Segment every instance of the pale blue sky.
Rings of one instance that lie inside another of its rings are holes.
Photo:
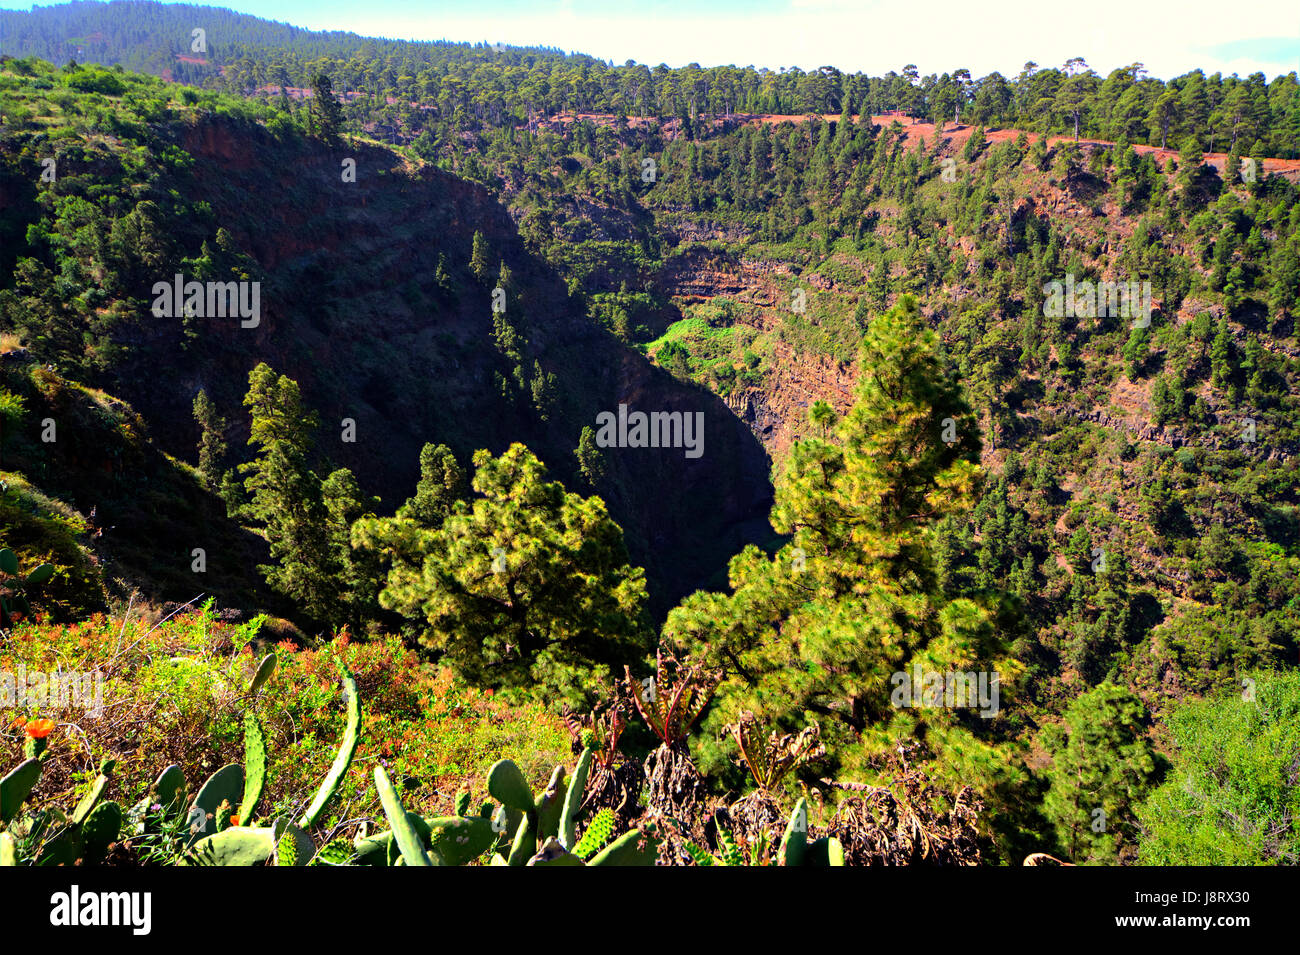
[[[1056,66],[1079,54],[1101,73],[1140,60],[1154,76],[1168,77],[1196,67],[1244,75],[1259,70],[1271,76],[1300,69],[1300,4],[1295,0],[1250,0],[1232,5],[1216,0],[1092,0],[1079,4],[1030,0],[752,0],[554,0],[233,0],[217,5],[313,29],[335,29],[400,38],[537,44],[586,53],[619,63],[629,59],[649,63],[817,68],[823,65],[879,73],[915,62],[925,74],[965,66],[977,76],[995,70],[1014,75],[1026,60]],[[32,3],[0,0],[0,7],[28,9]]]

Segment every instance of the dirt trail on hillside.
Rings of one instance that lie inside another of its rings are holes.
[[[906,123],[906,117],[888,114],[872,117],[873,122],[886,127],[896,121],[903,125],[903,141],[906,146],[915,146],[923,139],[932,140],[936,127],[931,123]],[[1279,174],[1295,182],[1300,176],[1300,159],[1283,159],[1267,158],[1263,160],[1264,174]],[[951,148],[963,147],[975,130],[971,125],[944,123],[941,132]],[[1167,159],[1177,160],[1178,150],[1137,144],[1132,147],[1139,154],[1154,154],[1156,163],[1163,165]],[[1022,130],[1012,128],[986,130],[985,141],[993,143],[1016,139]],[[1228,153],[1204,153],[1204,161],[1222,172]],[[1078,145],[1115,146],[1115,142],[1098,139],[1079,138]],[[1074,140],[1069,136],[1049,136],[1048,147]],[[758,122],[782,122],[785,117],[757,117]],[[1033,143],[1041,138],[1041,134],[1025,132],[1029,142]],[[837,116],[825,117],[831,121],[839,120]]]

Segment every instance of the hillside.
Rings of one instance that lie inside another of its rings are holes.
[[[307,812],[302,837],[350,864],[580,864],[573,812],[632,864],[759,864],[994,863],[1295,862],[1300,830],[1294,765],[1300,618],[1300,78],[1189,73],[1161,80],[1136,63],[1100,77],[1080,59],[1007,77],[722,68],[615,66],[581,54],[314,33],[226,11],[122,0],[1,14],[0,221],[0,535],[3,607],[33,598],[0,650],[35,667],[43,642],[73,641],[88,667],[114,628],[178,647],[219,674],[220,739],[189,738],[182,758],[212,773],[237,741],[232,706],[270,716],[277,746],[291,745],[285,705],[320,722],[336,664],[348,693],[343,752],[348,792],[393,834]],[[398,793],[350,767],[360,719],[347,665],[362,669],[401,734],[367,724],[401,791],[442,813],[450,801],[429,767],[500,804],[403,826]],[[252,650],[295,654],[290,704],[259,699]],[[477,740],[462,766],[420,735],[423,708]],[[580,761],[533,796],[553,763],[561,713]],[[282,851],[275,815],[258,815],[257,864]],[[500,721],[519,773],[482,759]],[[207,49],[184,52],[193,17],[208,16]],[[164,627],[163,618],[200,592],[218,599]],[[239,827],[213,805],[213,852]],[[155,684],[171,672],[148,656],[126,658]],[[391,661],[419,673],[413,684],[376,675]],[[142,704],[119,670],[115,691],[132,711]],[[260,744],[255,725],[244,736],[251,771]],[[188,733],[192,707],[167,716]]]
[[[78,111],[52,105],[34,85],[19,97],[32,117],[4,140],[0,198],[8,235],[27,235],[33,244],[5,243],[10,259],[34,254],[58,270],[74,269],[85,290],[106,267],[116,272],[81,308],[100,316],[94,354],[70,354],[59,341],[29,342],[30,352],[127,401],[143,417],[157,446],[174,457],[193,460],[196,432],[190,405],[201,388],[230,423],[225,440],[237,450],[249,437],[239,409],[249,369],[260,360],[303,382],[306,398],[327,423],[321,454],[356,473],[366,488],[394,506],[414,488],[422,442],[439,439],[465,457],[479,446],[498,450],[522,437],[562,476],[572,481],[579,431],[622,403],[651,410],[705,409],[707,454],[695,461],[681,454],[613,455],[603,489],[639,562],[649,568],[661,608],[717,572],[728,554],[761,527],[768,491],[763,451],[717,400],[677,382],[589,323],[550,268],[525,251],[507,214],[485,190],[372,145],[329,149],[184,100],[178,91],[144,85],[153,122],[146,126],[125,112],[115,134],[93,136],[86,150],[64,133],[52,154],[60,170],[54,189],[39,190],[38,145]],[[197,268],[262,281],[262,313],[255,328],[238,321],[156,321],[148,312],[153,282]],[[493,376],[511,368],[493,346],[491,288],[468,269],[473,235],[486,238],[494,268],[501,261],[514,273],[511,316],[528,344],[518,361],[523,383],[503,395]],[[82,237],[123,233],[135,227],[134,247],[91,250]],[[541,409],[527,392],[529,383],[549,374],[557,384]],[[357,162],[357,183],[342,183],[339,156]],[[355,421],[356,441],[343,441],[344,419]],[[702,487],[727,488],[723,497],[706,500]],[[25,294],[41,294],[33,276]],[[120,522],[100,509],[105,525]]]

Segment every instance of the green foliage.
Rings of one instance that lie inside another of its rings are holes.
[[[426,443],[420,453],[420,475],[415,494],[397,510],[396,517],[410,520],[423,527],[438,528],[450,513],[456,501],[464,497],[466,492],[464,475],[452,451],[446,445]]]
[[[490,275],[491,261],[491,255],[486,240],[480,231],[476,230],[473,234],[470,265],[470,269],[480,282],[486,282]]]
[[[1238,691],[1203,700],[1186,702],[1167,718],[1176,748],[1168,778],[1137,810],[1142,833],[1137,856],[1142,865],[1293,865],[1300,856],[1300,790],[1294,770],[1300,757],[1300,675],[1293,672],[1253,672]]]
[[[733,744],[719,729],[754,706],[775,734],[824,723],[833,775],[855,777],[897,736],[925,737],[942,772],[998,786],[1003,743],[1066,715],[1054,758],[1114,791],[1123,830],[1080,831],[1081,794],[1053,771],[1046,812],[1077,860],[1128,859],[1147,728],[1128,699],[1099,702],[1091,685],[1132,687],[1159,721],[1174,699],[1219,688],[1243,671],[1293,660],[1300,636],[1294,447],[1300,439],[1293,322],[1300,296],[1295,186],[1278,177],[1239,182],[1240,156],[1299,155],[1296,81],[1189,74],[1164,82],[1121,68],[1103,80],[1080,62],[1003,77],[844,74],[618,67],[577,55],[310,35],[218,11],[224,42],[204,64],[133,46],[121,18],[76,8],[0,14],[0,30],[24,49],[64,57],[59,37],[100,34],[102,56],[235,90],[320,81],[310,107],[297,110],[115,71],[10,59],[1,68],[0,188],[16,200],[0,224],[0,332],[24,343],[41,372],[4,374],[0,536],[24,566],[51,565],[37,608],[68,620],[99,603],[92,549],[112,558],[105,580],[157,581],[184,563],[151,548],[211,496],[142,464],[141,441],[108,440],[88,423],[144,433],[109,397],[47,376],[46,364],[85,380],[139,372],[121,360],[139,341],[142,290],[175,265],[204,279],[251,269],[198,197],[204,164],[176,144],[198,121],[259,119],[280,143],[308,116],[326,138],[364,125],[501,196],[541,271],[555,270],[593,321],[628,341],[650,341],[685,307],[685,315],[647,349],[666,368],[726,396],[782,397],[775,375],[825,357],[849,362],[865,332],[869,351],[857,367],[860,409],[841,420],[817,404],[789,461],[778,460],[777,555],[748,550],[731,562],[732,595],[697,594],[676,611],[664,636],[729,675],[695,745],[707,769],[722,767]],[[468,502],[450,450],[426,445],[416,495],[388,519],[347,469],[316,473],[309,414],[274,375],[263,380],[262,441],[245,476],[266,479],[245,513],[273,548],[270,563],[225,538],[216,586],[261,562],[290,612],[362,632],[378,618],[377,591],[421,626],[429,654],[478,684],[548,701],[588,701],[621,665],[642,663],[644,590],[618,546],[580,544],[587,529],[611,524],[598,500],[575,498],[526,473]],[[511,303],[493,322],[494,370],[518,420],[553,425],[562,406],[543,311],[520,316],[530,288],[501,264],[513,237],[489,224],[437,251],[431,296],[440,308],[455,301],[464,260],[485,288],[496,274]],[[394,780],[460,774],[507,733],[488,718],[468,728],[445,714],[484,701],[462,686],[435,697],[445,734],[413,729],[426,701],[393,685],[391,718],[424,742],[385,753]],[[1015,674],[1029,666],[1011,711],[998,717],[889,707],[888,679],[913,667]],[[1037,288],[1064,273],[1151,279],[1159,303],[1153,327],[1041,316]],[[738,260],[813,279],[809,314],[780,315],[743,295],[686,307],[668,293],[735,271]],[[239,719],[166,651],[131,675],[172,701],[177,714],[213,713],[213,749],[238,747]],[[936,182],[934,147],[870,123],[883,108],[974,125],[959,184]],[[558,772],[531,825],[522,810],[503,837],[569,866],[560,817],[574,790]],[[244,506],[220,464],[222,422],[204,391],[195,399],[201,483]],[[576,475],[617,502],[631,490],[582,430]],[[332,695],[307,685],[290,702],[258,695],[272,717],[320,726]],[[948,401],[946,369],[909,353],[923,323],[936,327],[965,390],[965,402]],[[709,116],[740,111],[840,114],[840,121],[712,127]],[[890,334],[889,300],[908,291],[924,296],[925,316]],[[1077,203],[1118,214],[1057,218],[1051,160]],[[559,111],[641,113],[650,123],[554,122]],[[1132,143],[1182,146],[1177,180]],[[49,415],[79,440],[38,447],[32,425]],[[201,325],[177,323],[176,338],[195,354],[215,352]],[[58,157],[60,179],[27,195],[37,158]],[[249,678],[206,659],[196,666],[236,694]],[[302,759],[328,759],[333,736],[302,732]],[[993,472],[1006,460],[1003,482],[973,479],[981,432]],[[1020,126],[1037,136],[988,145],[983,128]],[[1059,134],[1118,140],[1114,149],[1046,142]],[[1070,702],[1108,714],[1095,739]],[[663,175],[650,189],[636,172],[652,156]],[[482,831],[462,806],[453,825],[424,827]],[[1096,545],[1110,549],[1108,573],[1089,568]],[[957,440],[937,442],[930,429],[949,417]],[[1229,153],[1221,180],[1205,164],[1214,150]],[[1100,752],[1117,752],[1116,778],[1097,768]],[[667,138],[654,117],[680,116],[679,134]],[[547,461],[572,445],[535,442]],[[209,366],[199,379],[228,401]],[[66,652],[76,637],[45,630]],[[104,528],[76,511],[95,504]],[[408,407],[438,402],[421,389]]]
[[[112,96],[121,96],[126,88],[122,79],[111,71],[95,68],[75,70],[66,80],[66,84],[69,88],[85,92],[92,92]]]
[[[343,467],[331,473],[321,484],[321,496],[328,522],[330,563],[336,568],[335,591],[335,608],[329,620],[346,622],[359,630],[378,616],[378,596],[382,572],[381,561],[372,552],[352,549],[350,529],[354,522],[364,516],[372,515],[378,506],[378,499],[363,494],[353,472]]]
[[[606,471],[606,465],[603,451],[596,442],[594,429],[589,425],[584,425],[581,432],[578,445],[574,452],[578,462],[579,472],[589,487],[595,488],[604,478]]]

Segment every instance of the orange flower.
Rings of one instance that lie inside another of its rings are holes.
[[[232,827],[241,825],[240,824],[239,816],[233,814],[230,819],[230,824]]]
[[[55,721],[48,719],[32,720],[26,724],[25,729],[28,736],[34,739],[43,739],[49,736],[55,727]]]

